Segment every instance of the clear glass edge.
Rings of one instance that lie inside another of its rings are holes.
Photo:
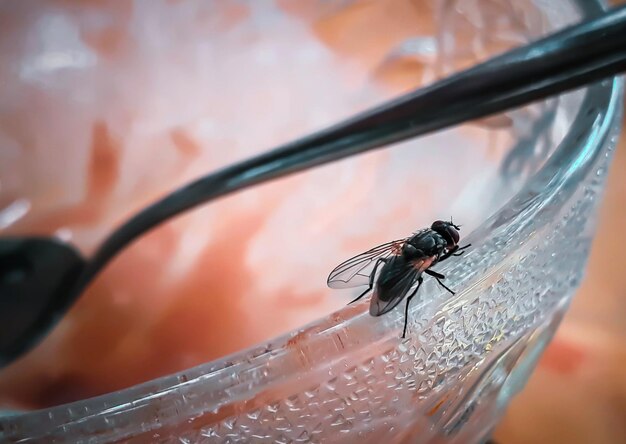
[[[335,342],[335,332],[367,319],[366,307],[355,307],[347,307],[297,330],[275,338],[270,341],[205,364],[112,393],[46,409],[24,412],[0,412],[0,439],[6,432],[9,437],[15,421],[39,425],[38,435],[80,424],[81,428],[98,417],[109,415],[131,414],[154,399],[173,396],[172,402],[189,390],[210,385],[213,396],[203,401],[200,409],[188,408],[176,418],[177,422],[219,409],[223,405],[249,398],[260,391],[298,377],[292,373],[262,374],[267,360],[285,359],[285,365],[280,368],[292,370],[304,364],[296,355],[300,352],[293,345],[295,337],[299,343],[306,339],[309,343]],[[607,138],[612,136],[621,114],[623,91],[623,80],[616,77],[603,83],[610,82],[605,113],[602,107],[597,110],[594,131],[590,131],[583,140],[574,141],[574,131],[589,102],[598,100],[598,96],[593,94],[598,85],[587,86],[583,101],[569,131],[551,158],[552,162],[544,166],[517,195],[467,237],[469,242],[479,244],[496,229],[509,225],[513,219],[525,218],[542,210],[546,199],[537,199],[533,190],[544,189],[545,183],[559,184],[553,191],[561,190],[568,184],[589,173]],[[344,346],[365,347],[374,340],[382,338],[380,329],[375,329],[373,338],[356,338]],[[345,353],[345,348],[341,346],[324,366],[326,370],[340,361]],[[556,168],[554,163],[565,159],[570,161],[568,169]],[[586,2],[582,2],[587,13],[593,8],[601,8],[600,4],[590,5]],[[472,275],[461,276],[460,287],[473,279]],[[593,147],[593,151],[577,152],[579,146]],[[435,303],[441,308],[441,301],[436,298]],[[159,423],[157,427],[165,426],[167,421]],[[551,212],[561,207],[552,206]],[[455,269],[447,268],[448,275]],[[240,385],[241,390],[233,390]]]

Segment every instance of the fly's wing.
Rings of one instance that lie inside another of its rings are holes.
[[[385,300],[381,300],[377,291],[374,292],[371,298],[369,311],[372,316],[380,316],[389,312],[395,308],[412,289],[413,286],[421,274],[421,271],[419,271],[413,267],[410,267],[394,285],[386,290]]]
[[[370,276],[377,261],[382,258],[386,258],[392,255],[396,255],[401,253],[402,246],[407,239],[403,239],[386,243],[369,250],[342,263],[335,268],[330,274],[327,280],[327,285],[331,288],[339,289],[355,287],[365,285],[369,285],[370,280]]]

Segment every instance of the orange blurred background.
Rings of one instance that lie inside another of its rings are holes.
[[[626,273],[623,266],[626,255],[626,237],[621,230],[626,224],[626,137],[623,133],[618,143],[598,221],[597,231],[585,279],[555,337],[545,352],[525,389],[514,399],[494,436],[497,444],[547,443],[558,444],[609,444],[626,443]]]

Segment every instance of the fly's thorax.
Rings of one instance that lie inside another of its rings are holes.
[[[405,260],[410,261],[415,259],[419,257],[419,256],[423,256],[423,252],[419,249],[412,243],[411,242],[407,242],[403,245],[402,250],[402,255],[401,255]]]
[[[402,254],[406,260],[412,262],[427,258],[428,257],[437,257],[441,255],[447,247],[448,241],[439,233],[431,229],[427,229],[416,233],[403,245]]]

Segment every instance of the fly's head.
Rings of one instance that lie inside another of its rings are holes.
[[[452,222],[437,220],[431,225],[431,229],[436,232],[440,235],[446,240],[448,250],[454,247],[458,244],[460,237],[459,232],[460,226],[456,225]]]

